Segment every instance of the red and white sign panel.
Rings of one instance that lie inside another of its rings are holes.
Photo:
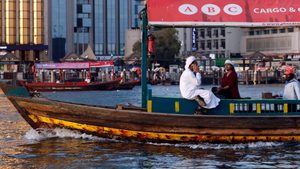
[[[266,27],[271,26],[300,26],[300,0],[148,0],[147,4],[148,8],[149,25],[165,25],[188,26],[258,26],[262,26]]]
[[[92,67],[113,67],[114,65],[114,61],[98,61],[96,62],[89,62],[91,68]]]

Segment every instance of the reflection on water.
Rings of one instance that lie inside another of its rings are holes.
[[[27,124],[15,111],[0,112],[0,126],[2,130],[0,132],[0,168],[49,168],[53,169],[60,168],[160,168],[297,168],[300,164],[300,144],[296,143],[276,143],[272,142],[266,143],[230,144],[210,144],[206,143],[192,144],[164,144],[152,143],[124,142],[116,140],[106,139],[64,129],[46,130],[32,130]],[[140,97],[139,86],[133,90],[127,91],[105,91],[83,92],[68,92],[44,93],[45,96],[58,99],[65,101],[72,101],[100,105],[115,105],[119,103],[129,103],[140,104]],[[259,98],[262,92],[277,92],[282,89],[282,85],[275,85],[273,86],[240,86],[241,94],[243,97],[250,96],[253,98]],[[154,95],[159,95],[180,96],[178,86],[154,86],[153,91]],[[206,86],[207,89],[212,86]]]

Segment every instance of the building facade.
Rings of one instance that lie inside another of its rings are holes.
[[[96,56],[101,60],[101,56],[124,56],[125,52],[125,36],[127,30],[133,27],[138,27],[139,23],[137,19],[139,10],[144,5],[144,1],[136,0],[52,0],[49,5],[51,8],[51,19],[49,25],[51,25],[51,30],[49,37],[52,37],[52,42],[50,46],[49,56],[55,61],[57,61],[61,58],[70,53],[82,54],[88,46],[91,46]]]
[[[197,51],[201,54],[205,56],[209,56],[212,54],[217,58],[225,58],[240,57],[240,46],[241,38],[243,34],[242,28],[217,27],[208,27],[206,28],[198,28],[197,31],[197,35],[196,39],[198,44]]]
[[[241,44],[241,54],[246,55],[252,54],[256,52],[260,52],[266,55],[279,56],[287,56],[293,59],[299,59],[300,51],[300,27],[283,27],[279,28],[254,28],[244,29],[244,33],[242,37]]]
[[[186,58],[189,54],[189,53],[193,51],[192,46],[193,44],[197,45],[198,43],[195,41],[192,40],[196,40],[196,35],[194,34],[193,36],[193,29],[191,28],[176,28],[176,29],[178,32],[178,38],[181,43],[180,54],[178,54],[184,58]],[[195,50],[196,52],[196,49]]]
[[[27,62],[38,61],[43,60],[47,60],[48,36],[48,26],[44,19],[48,16],[47,0],[1,0],[0,3],[0,59],[1,62],[1,58],[5,58],[4,60],[9,60],[11,59],[4,56],[9,53],[14,59],[14,61]]]

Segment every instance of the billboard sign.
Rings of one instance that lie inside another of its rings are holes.
[[[148,0],[148,9],[149,23],[150,25],[189,26],[236,26],[247,27],[251,26],[255,27],[260,26],[264,27],[277,26],[300,26],[300,0],[270,0],[266,1],[258,0],[185,0]]]

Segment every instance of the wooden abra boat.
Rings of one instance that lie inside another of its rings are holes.
[[[114,107],[101,107],[75,104],[48,100],[43,98],[35,98],[10,96],[8,97],[22,116],[34,129],[39,128],[49,128],[62,127],[80,131],[103,137],[126,139],[132,139],[142,141],[169,142],[226,142],[230,143],[241,142],[268,141],[300,141],[300,101],[290,100],[222,100],[220,105],[215,109],[209,111],[207,115],[194,115],[194,111],[198,106],[196,102],[180,98],[175,98],[153,97],[149,92],[148,105],[147,109],[120,106]]]
[[[137,108],[128,108],[123,106],[111,107],[100,107],[67,103],[48,100],[47,99],[11,96],[8,97],[26,121],[34,128],[46,128],[63,127],[81,131],[103,137],[107,137],[123,139],[133,139],[143,141],[168,142],[230,142],[277,141],[300,141],[300,102],[297,100],[222,100],[217,108],[208,111],[207,115],[194,115],[194,111],[199,105],[194,101],[178,98],[154,97],[147,89],[146,81],[147,63],[147,49],[148,29],[150,25],[155,26],[208,26],[265,26],[266,23],[272,25],[300,25],[299,18],[295,17],[286,21],[286,14],[278,14],[278,20],[274,21],[279,23],[272,24],[268,15],[260,15],[258,20],[258,14],[254,12],[250,7],[264,8],[271,5],[255,1],[246,0],[239,2],[242,4],[232,6],[232,4],[227,5],[225,12],[227,11],[226,17],[207,15],[207,12],[200,13],[205,17],[200,17],[199,9],[211,8],[206,2],[198,1],[192,4],[188,4],[183,0],[179,0],[175,3],[171,0],[147,0],[147,7],[140,13],[143,20],[142,29],[142,106],[145,109]],[[234,15],[246,10],[247,18],[252,18],[251,22],[247,20],[241,21],[240,17],[227,17],[228,13]],[[287,7],[275,0],[271,7]],[[297,6],[297,1],[291,1],[288,6]],[[238,10],[237,6],[246,8],[242,10]],[[147,8],[149,11],[149,24],[148,26],[148,21]],[[221,7],[225,4],[217,4]],[[14,96],[14,92],[5,92],[13,94]],[[215,5],[212,8],[219,7]]]

